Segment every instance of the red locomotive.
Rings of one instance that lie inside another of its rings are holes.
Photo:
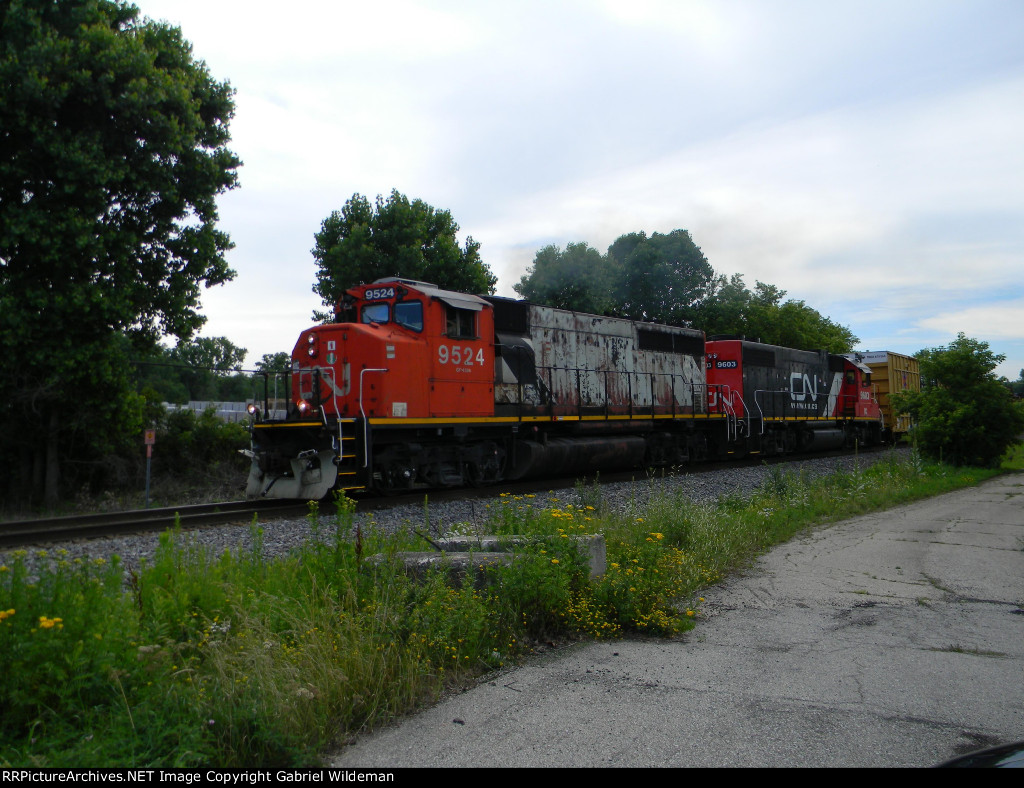
[[[557,473],[582,473],[616,467],[672,465],[699,458],[756,452],[768,454],[878,441],[881,423],[867,368],[845,357],[787,349],[738,340],[706,341],[701,331],[572,312],[498,297],[481,297],[446,291],[422,282],[393,278],[349,289],[338,308],[338,322],[306,329],[293,350],[287,409],[271,411],[268,384],[262,410],[253,405],[252,466],[247,492],[250,496],[319,499],[334,488],[388,490],[487,483]]]
[[[850,357],[829,354],[824,351],[803,351],[736,339],[715,339],[706,343],[707,382],[711,388],[711,411],[733,416],[737,433],[733,445],[736,450],[756,450],[766,454],[839,448],[855,439],[863,446],[878,442],[881,431],[881,415],[873,392],[869,368]]]

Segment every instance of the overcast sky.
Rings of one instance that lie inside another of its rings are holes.
[[[498,294],[508,295],[542,245],[584,241],[602,251],[623,232],[688,230],[716,271],[774,284],[856,333],[862,349],[910,352],[946,344],[962,331],[1008,357],[998,371],[1014,380],[1024,366],[1024,6],[1020,0],[748,1],[616,0],[400,1],[295,0],[289,5],[252,0],[134,0],[145,16],[178,25],[217,80],[227,80],[237,90],[232,149],[243,159],[239,188],[220,199],[221,225],[237,246],[228,256],[238,278],[203,295],[206,336],[223,336],[248,349],[250,366],[265,353],[289,350],[319,304],[311,249],[322,220],[357,192],[372,198],[396,190],[450,212],[499,279]]]

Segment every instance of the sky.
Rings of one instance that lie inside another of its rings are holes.
[[[507,296],[544,245],[586,242],[603,252],[622,233],[687,230],[717,272],[776,285],[859,336],[859,349],[907,353],[946,345],[962,331],[1007,357],[996,372],[1016,380],[1024,365],[1024,6],[1020,0],[814,0],[539,0],[372,0],[295,0],[286,6],[261,0],[134,0],[144,16],[177,25],[212,75],[236,89],[231,149],[241,157],[240,187],[219,198],[220,224],[236,245],[227,256],[236,280],[204,292],[205,336],[222,336],[247,349],[250,368],[264,354],[290,350],[321,302],[315,294],[314,236],[324,219],[358,192],[372,199],[395,190],[450,213],[498,279],[498,294]]]

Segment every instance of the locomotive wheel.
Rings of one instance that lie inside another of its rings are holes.
[[[480,444],[467,453],[475,456],[463,462],[463,470],[466,483],[474,487],[490,484],[500,481],[503,477],[505,454],[504,450],[495,444],[489,442]]]
[[[412,487],[416,477],[416,469],[409,464],[399,463],[395,462],[380,467],[381,488],[385,491],[389,491],[406,490]]]

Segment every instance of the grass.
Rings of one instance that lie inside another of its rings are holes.
[[[69,561],[59,552],[46,556],[50,568],[30,574],[26,553],[13,553],[0,569],[0,766],[272,766],[317,764],[319,754],[357,731],[382,725],[437,697],[442,690],[515,662],[541,641],[643,634],[672,637],[693,627],[702,589],[807,527],[974,484],[998,471],[930,466],[893,457],[862,470],[815,479],[773,468],[756,494],[699,504],[680,495],[653,496],[650,502],[615,512],[604,505],[599,487],[581,485],[572,500],[501,494],[482,523],[465,523],[460,530],[525,536],[511,565],[488,568],[486,584],[453,586],[442,571],[415,583],[398,567],[396,552],[423,547],[412,531],[387,537],[355,527],[351,502],[340,498],[329,526],[312,514],[319,530],[306,546],[282,559],[264,555],[257,523],[253,549],[216,555],[173,532],[164,533],[152,562],[128,568],[117,560]],[[575,537],[603,533],[608,549],[608,571],[600,578],[589,577]],[[1018,446],[1005,467],[1024,469],[1024,454]]]

